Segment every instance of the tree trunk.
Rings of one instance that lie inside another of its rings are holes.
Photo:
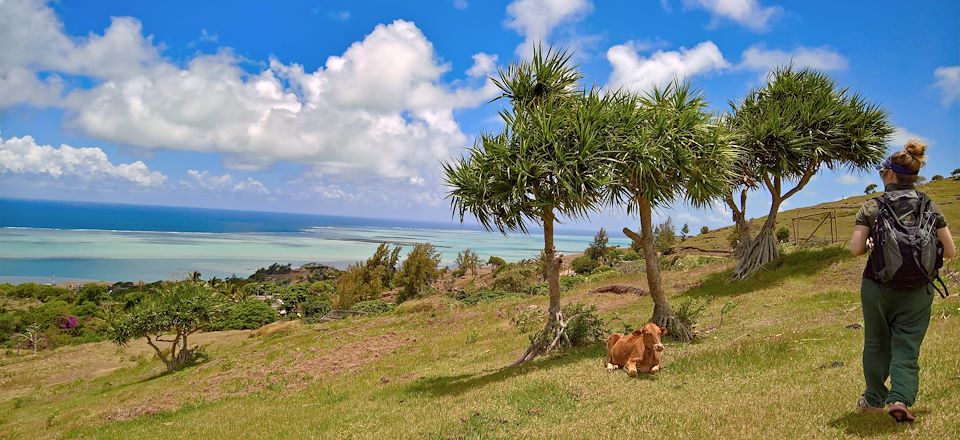
[[[565,330],[566,326],[560,303],[560,292],[559,275],[562,259],[556,255],[554,247],[554,216],[552,208],[544,209],[543,218],[544,250],[544,259],[546,263],[546,276],[549,289],[549,297],[548,320],[544,328],[537,334],[524,354],[514,362],[514,366],[530,360],[540,355],[548,353],[558,346],[562,339],[566,338]]]
[[[768,216],[757,236],[753,238],[739,256],[738,263],[733,276],[733,280],[740,280],[749,276],[774,259],[778,257],[778,250],[774,236],[774,229],[776,225],[776,217],[782,200],[774,196]]]
[[[663,288],[656,251],[654,245],[652,221],[652,210],[650,201],[644,198],[639,198],[639,213],[641,224],[641,241],[646,267],[646,274],[650,295],[654,303],[654,308],[651,321],[663,328],[667,328],[669,332],[673,334],[683,341],[688,343],[692,338],[691,329],[677,318],[667,299]]]

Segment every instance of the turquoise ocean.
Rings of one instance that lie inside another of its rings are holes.
[[[179,279],[196,270],[204,277],[248,276],[257,269],[274,263],[300,265],[310,262],[329,264],[341,268],[369,257],[380,242],[403,246],[404,253],[417,243],[427,242],[436,246],[445,265],[451,265],[460,251],[470,247],[484,260],[493,254],[510,261],[536,257],[542,248],[542,236],[536,232],[529,234],[487,232],[476,226],[464,226],[452,221],[448,223],[430,223],[383,219],[157,206],[123,205],[54,201],[0,199],[0,282],[123,281],[147,281]],[[560,234],[556,238],[556,249],[563,254],[582,252],[592,239],[589,232]],[[627,239],[610,238],[611,244],[627,245]]]

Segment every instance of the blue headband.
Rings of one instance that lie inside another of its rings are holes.
[[[893,170],[896,174],[916,175],[920,172],[917,170],[912,170],[908,168],[895,163],[894,163],[889,156],[881,165],[877,167],[878,170],[889,169]]]

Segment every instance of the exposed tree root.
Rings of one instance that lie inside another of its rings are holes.
[[[778,252],[772,231],[772,226],[765,225],[758,235],[749,244],[745,249],[740,257],[733,276],[733,280],[740,280],[746,278],[774,259],[778,256]]]

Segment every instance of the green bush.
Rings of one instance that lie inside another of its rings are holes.
[[[776,234],[775,236],[778,243],[784,243],[788,241],[790,237],[790,231],[786,226],[782,226],[776,230]]]
[[[533,305],[517,305],[510,311],[510,323],[517,328],[520,333],[528,333],[540,329],[545,324],[546,318],[545,310],[540,307]]]
[[[642,255],[636,251],[632,248],[629,248],[624,251],[621,259],[624,261],[636,261],[642,259]]]
[[[700,235],[702,235],[708,233],[710,230],[708,226],[702,226],[702,227],[700,230]]]
[[[531,289],[537,284],[536,269],[529,264],[510,264],[503,266],[497,271],[491,284],[492,289],[520,293],[530,293]]]
[[[606,261],[608,249],[608,236],[604,228],[600,228],[598,232],[594,237],[593,241],[585,251],[583,255],[592,260],[603,262]]]
[[[569,344],[574,347],[592,345],[603,341],[606,333],[603,321],[597,314],[597,307],[592,305],[590,307],[580,303],[572,303],[563,308],[563,313],[567,322],[566,334],[569,340]]]
[[[695,329],[709,304],[709,301],[700,301],[692,298],[688,298],[679,304],[674,310],[676,318],[682,323],[690,329]],[[676,336],[680,334],[672,325],[668,325],[668,337],[671,335]]]
[[[599,262],[590,258],[584,255],[574,259],[571,263],[572,269],[578,274],[585,275],[590,273],[601,265]]]
[[[384,268],[380,266],[369,266],[365,263],[358,263],[350,266],[337,280],[336,289],[336,296],[334,302],[335,307],[341,309],[348,309],[356,303],[360,301],[371,299],[377,296],[385,289],[382,280],[382,272]]]
[[[524,296],[519,293],[493,289],[479,289],[472,291],[455,291],[450,293],[449,296],[454,299],[469,305],[474,305],[487,302],[494,301],[505,298],[519,298]]]
[[[279,313],[264,301],[259,300],[252,298],[247,298],[240,302],[230,306],[222,320],[214,323],[214,327],[224,330],[256,329],[279,319]]]
[[[495,256],[490,256],[487,262],[488,265],[492,265],[498,268],[507,264],[505,260],[499,257]]]
[[[568,291],[586,282],[588,278],[582,275],[573,275],[571,276],[564,276],[560,278],[560,285],[561,291]]]
[[[671,218],[669,217],[662,223],[656,225],[653,232],[655,245],[657,251],[662,253],[671,249],[676,242],[676,230]]]
[[[396,304],[391,303],[380,300],[369,300],[355,303],[351,309],[352,310],[362,312],[369,315],[386,313],[392,311],[396,308]]]

